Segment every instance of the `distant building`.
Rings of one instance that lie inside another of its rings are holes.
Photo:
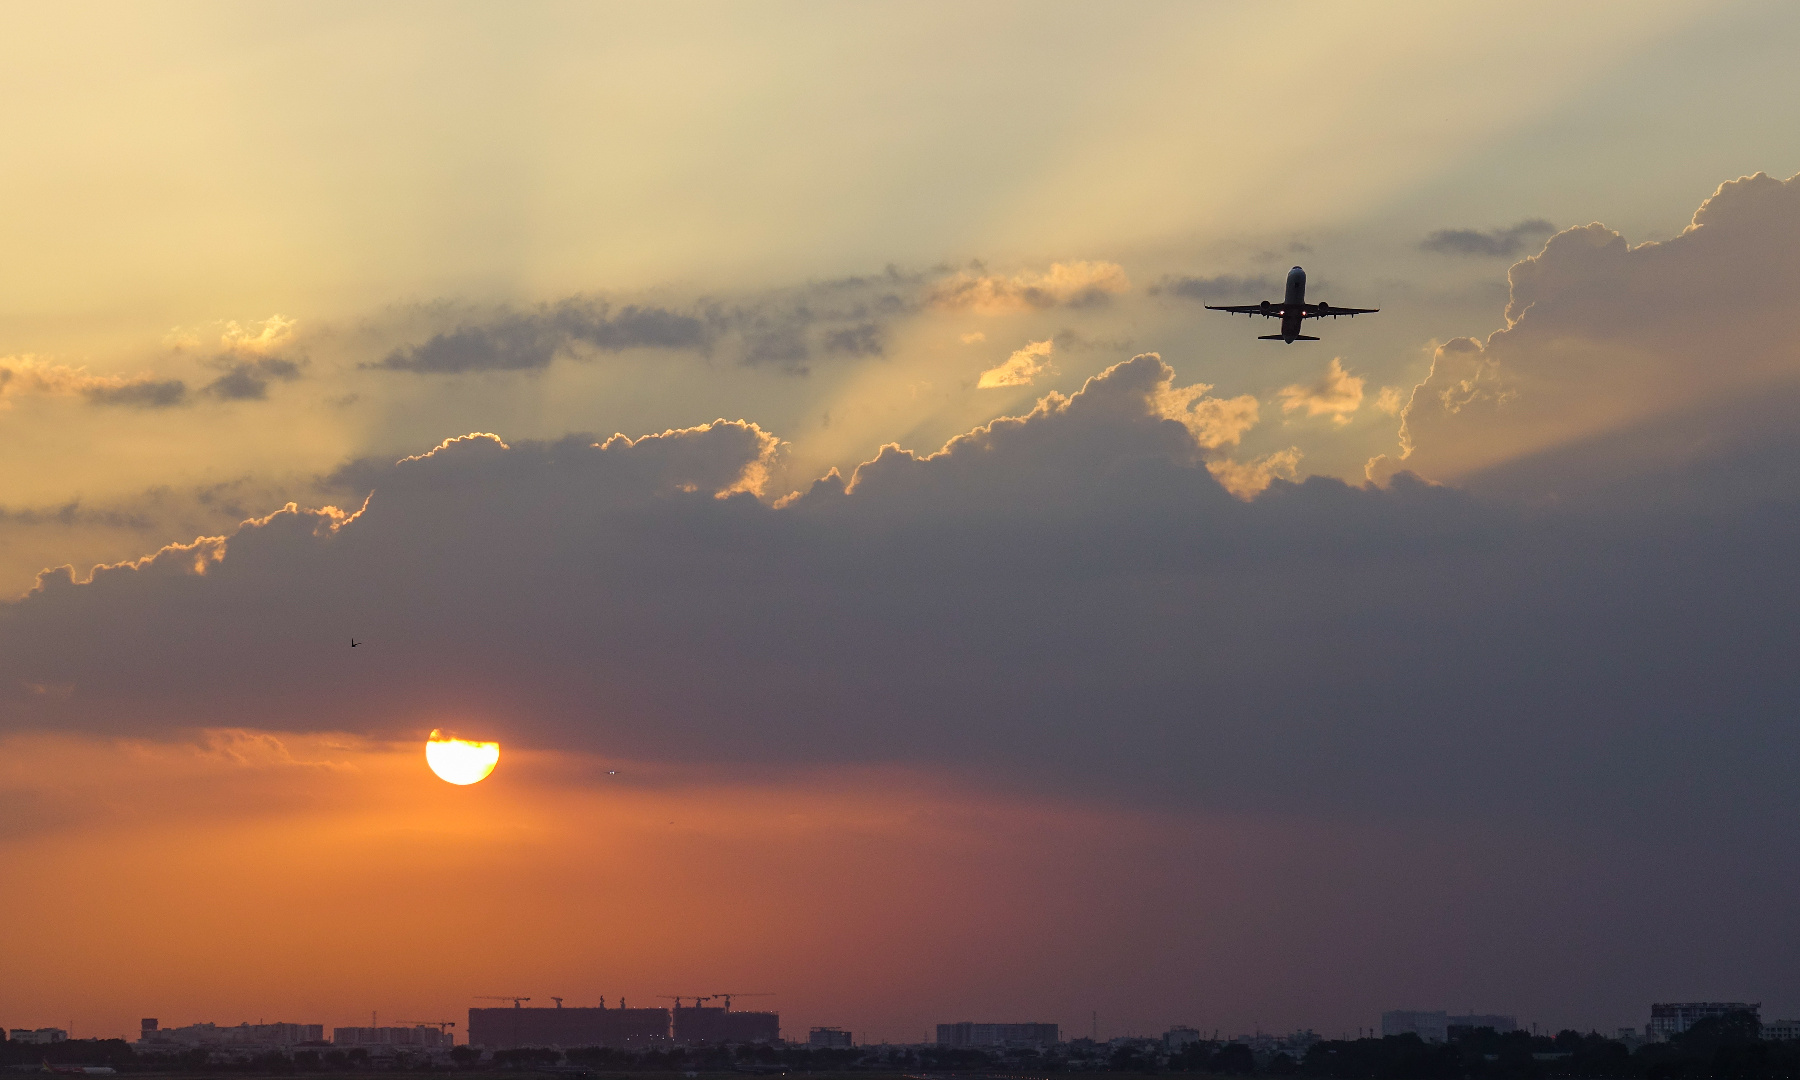
[[[1654,1039],[1666,1039],[1684,1032],[1702,1019],[1724,1016],[1730,1012],[1747,1011],[1760,1020],[1760,1003],[1726,1002],[1684,1002],[1680,1003],[1654,1003],[1651,1007],[1651,1017],[1646,1032]]]
[[[1163,1043],[1166,1050],[1173,1053],[1179,1052],[1189,1045],[1205,1040],[1202,1033],[1191,1027],[1178,1025],[1163,1034]]]
[[[1260,1067],[1265,1067],[1279,1054],[1286,1054],[1295,1061],[1303,1059],[1311,1046],[1320,1041],[1319,1035],[1308,1029],[1285,1035],[1277,1035],[1270,1033],[1259,1033],[1237,1036],[1229,1040],[1234,1044],[1247,1046]]]
[[[9,1036],[10,1041],[25,1044],[44,1045],[63,1042],[68,1039],[68,1030],[52,1027],[35,1029],[10,1029]]]
[[[1448,1039],[1467,1035],[1484,1028],[1491,1029],[1500,1034],[1516,1031],[1519,1027],[1516,1018],[1508,1015],[1490,1014],[1452,1014],[1446,1018],[1446,1031]]]
[[[960,1022],[937,1025],[937,1045],[949,1047],[1046,1047],[1060,1042],[1060,1028],[1054,1024],[1024,1023],[1003,1024]]]
[[[779,1014],[774,1012],[734,1011],[727,1007],[681,1006],[678,1000],[673,1012],[673,1035],[675,1043],[690,1046],[747,1043],[772,1043],[780,1041]]]
[[[621,1008],[506,1008],[470,1008],[468,1022],[469,1045],[492,1050],[532,1047],[552,1048],[603,1047],[640,1049],[668,1045],[670,1036],[670,1012],[662,1008]]]
[[[1443,1011],[1389,1010],[1382,1013],[1382,1035],[1386,1037],[1413,1034],[1428,1042],[1445,1042],[1448,1034],[1448,1013]]]
[[[448,1049],[453,1045],[453,1038],[447,1030],[434,1025],[416,1025],[401,1027],[334,1027],[332,1034],[332,1044],[338,1047],[397,1048],[435,1050]]]
[[[1467,1035],[1484,1028],[1490,1028],[1499,1033],[1513,1032],[1519,1028],[1514,1016],[1495,1014],[1450,1014],[1444,1011],[1392,1010],[1382,1014],[1382,1033],[1384,1037],[1414,1033],[1427,1042],[1442,1042]]]
[[[1800,1020],[1769,1020],[1762,1023],[1761,1034],[1763,1039],[1770,1041],[1785,1041],[1800,1040]]]
[[[851,1032],[831,1027],[815,1027],[810,1030],[808,1038],[808,1046],[813,1048],[840,1049],[852,1048],[854,1044]]]
[[[141,1048],[173,1050],[193,1048],[284,1049],[299,1045],[324,1043],[324,1029],[322,1024],[294,1024],[282,1022],[252,1025],[244,1022],[234,1027],[222,1027],[209,1022],[175,1028],[160,1028],[155,1017],[141,1021],[140,1037],[136,1045]]]

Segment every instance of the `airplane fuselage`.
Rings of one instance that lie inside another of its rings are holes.
[[[1321,301],[1312,305],[1306,302],[1306,274],[1300,266],[1293,266],[1287,275],[1284,299],[1278,303],[1264,300],[1254,304],[1222,305],[1206,305],[1207,309],[1245,315],[1279,319],[1281,333],[1260,336],[1260,340],[1278,340],[1290,344],[1296,341],[1315,341],[1320,339],[1300,333],[1307,318],[1338,318],[1377,313],[1380,309],[1331,306]]]
[[[1298,266],[1294,266],[1288,273],[1286,281],[1286,289],[1281,320],[1281,334],[1284,341],[1290,344],[1300,336],[1304,317],[1306,276],[1304,270]]]

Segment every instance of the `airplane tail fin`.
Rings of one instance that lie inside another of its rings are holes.
[[[1281,334],[1259,336],[1258,340],[1268,340],[1287,341],[1288,339]],[[1297,335],[1291,340],[1308,341],[1315,341],[1320,340],[1318,337],[1303,335]]]

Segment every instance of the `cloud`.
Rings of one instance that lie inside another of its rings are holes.
[[[1263,492],[1277,479],[1292,481],[1297,477],[1299,461],[1303,455],[1297,447],[1290,447],[1246,462],[1241,462],[1226,458],[1208,461],[1207,468],[1227,491],[1242,499],[1249,499]]]
[[[183,380],[162,378],[148,373],[130,377],[89,374],[84,368],[47,363],[31,356],[0,358],[0,398],[26,394],[79,397],[95,405],[160,408],[181,404],[186,400],[187,388]]]
[[[962,271],[935,284],[927,298],[932,305],[945,310],[970,310],[980,314],[999,314],[1056,307],[1078,307],[1098,305],[1129,289],[1130,283],[1122,267],[1115,263],[1078,261],[1069,263],[1053,263],[1046,272],[1027,271],[1008,277],[981,272]]]
[[[404,460],[359,460],[326,479],[342,509],[287,508],[124,564],[46,574],[31,595],[0,607],[0,727],[142,734],[238,724],[394,738],[439,726],[478,727],[511,745],[593,751],[638,761],[740,769],[856,763],[968,773],[991,785],[1066,799],[1371,821],[1405,817],[1505,825],[1570,822],[1648,836],[1761,836],[1800,809],[1788,771],[1800,734],[1778,719],[1800,690],[1792,598],[1800,593],[1800,470],[1743,471],[1746,460],[1800,460],[1800,439],[1747,449],[1716,467],[1756,486],[1725,501],[1717,484],[1693,484],[1705,512],[1659,517],[1589,502],[1528,507],[1395,474],[1384,488],[1295,476],[1297,449],[1226,459],[1254,422],[1255,398],[1215,398],[1148,353],[922,453],[887,445],[845,478],[833,473],[777,505],[763,499],[780,441],[752,423],[723,421],[648,435],[535,442],[469,435]]]
[[[271,380],[291,381],[299,378],[300,366],[298,362],[278,357],[267,357],[251,360],[230,362],[225,373],[206,385],[202,392],[224,400],[261,400],[266,398],[268,386]]]
[[[824,345],[828,351],[856,356],[881,356],[884,352],[881,327],[875,322],[865,322],[857,325],[828,332],[824,338]]]
[[[572,298],[524,312],[506,312],[487,322],[463,325],[432,336],[425,343],[397,348],[373,366],[389,370],[439,374],[478,371],[527,371],[544,369],[558,355],[578,345],[612,353],[629,349],[700,350],[710,341],[706,323],[698,317],[657,307],[627,306],[615,312],[603,301]]]
[[[1435,231],[1419,244],[1422,250],[1463,256],[1500,258],[1516,256],[1538,237],[1547,236],[1557,231],[1553,224],[1543,219],[1529,219],[1504,229],[1497,229],[1486,232],[1466,229],[1443,229]]]
[[[1322,377],[1310,384],[1292,384],[1281,389],[1278,393],[1284,414],[1303,410],[1306,417],[1329,416],[1337,424],[1347,424],[1354,413],[1362,406],[1365,378],[1350,375],[1342,366],[1340,358],[1333,357]]]
[[[1053,340],[1043,340],[1029,343],[1021,349],[1016,350],[1000,365],[982,372],[977,383],[977,388],[998,388],[1029,385],[1040,375],[1054,370],[1050,360],[1054,347]]]
[[[1283,285],[1265,276],[1245,277],[1227,274],[1210,277],[1167,275],[1147,290],[1150,295],[1167,295],[1193,300],[1266,298],[1280,294]]]
[[[1800,379],[1800,335],[1786,311],[1800,287],[1800,184],[1758,174],[1721,185],[1682,234],[1667,242],[1630,246],[1622,235],[1595,223],[1553,235],[1542,252],[1511,267],[1507,325],[1487,337],[1449,340],[1434,350],[1430,375],[1411,392],[1402,411],[1398,453],[1371,460],[1369,475],[1378,479],[1404,467],[1443,481],[1641,423],[1659,414],[1674,418],[1725,399],[1777,392]]]
[[[982,342],[986,340],[986,336],[984,332],[978,331],[974,331],[960,335],[960,341],[964,344],[972,344]]]

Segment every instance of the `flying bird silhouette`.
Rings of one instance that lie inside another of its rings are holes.
[[[351,647],[357,647],[360,643],[356,639],[352,638],[350,644]]]

